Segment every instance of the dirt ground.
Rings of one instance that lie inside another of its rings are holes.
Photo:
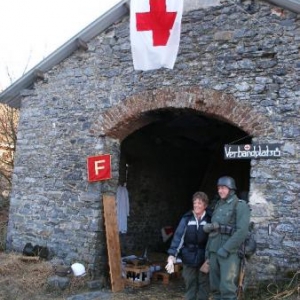
[[[0,252],[0,300],[60,300],[71,299],[72,296],[79,295],[92,291],[87,289],[87,281],[91,280],[87,275],[83,277],[75,277],[72,275],[68,275],[70,282],[69,287],[64,290],[54,287],[50,287],[47,283],[47,279],[51,276],[55,275],[52,265],[46,261],[23,261],[20,254],[10,254]],[[126,287],[122,292],[112,293],[110,289],[102,290],[106,297],[95,298],[98,300],[102,299],[117,300],[184,300],[184,286],[183,279],[180,277],[171,279],[168,284],[163,284],[162,280],[152,281],[149,285],[142,287]],[[298,285],[289,290],[286,290],[282,293],[277,292],[273,294],[267,293],[266,287],[258,287],[253,290],[246,290],[241,300],[300,300],[300,286],[298,280]],[[92,298],[79,298],[82,299],[90,299]],[[72,298],[77,300],[78,298]]]
[[[87,289],[87,281],[91,280],[88,276],[80,277],[75,277],[69,274],[70,284],[68,288],[62,291],[58,288],[50,287],[47,283],[48,278],[55,275],[53,267],[49,262],[40,260],[36,261],[23,261],[23,256],[19,254],[15,254],[0,252],[0,300],[47,300],[51,299],[56,300],[64,300],[71,296],[77,295],[91,291]],[[174,278],[166,285],[160,280],[151,283],[147,286],[141,287],[126,287],[122,292],[113,293],[109,290],[105,291],[111,300],[148,300],[163,299],[167,300],[171,299],[176,300],[183,299],[184,289],[182,278]]]
[[[136,300],[155,300],[153,299],[171,300],[169,299],[175,300],[184,299],[183,294],[184,296],[184,285],[182,279],[172,279],[167,286],[160,281],[153,282],[148,286],[140,288],[132,288],[128,287],[120,293],[114,293],[112,300],[123,300],[127,299]]]
[[[87,276],[80,278],[69,275],[70,283],[69,287],[65,290],[61,290],[57,288],[50,287],[47,283],[47,279],[55,274],[53,267],[50,263],[44,260],[33,261],[23,261],[22,255],[18,254],[4,252],[5,231],[8,219],[8,212],[2,208],[0,212],[0,300],[64,300],[72,296],[88,292],[87,285],[87,281],[92,280]],[[154,300],[158,299],[165,300],[176,300],[183,299],[184,291],[184,286],[182,278],[173,278],[168,285],[163,284],[161,280],[156,281],[147,286],[139,288],[127,287],[121,292],[113,293],[109,290],[105,291],[109,295],[109,299],[114,300]]]

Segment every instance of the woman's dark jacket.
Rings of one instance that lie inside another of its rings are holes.
[[[206,245],[208,238],[208,234],[203,231],[203,227],[206,223],[210,223],[211,217],[207,212],[201,220],[197,220],[192,211],[188,211],[182,218],[174,234],[168,253],[170,255],[181,258],[183,263],[184,264],[191,267],[200,267],[203,263],[205,259],[205,251]]]

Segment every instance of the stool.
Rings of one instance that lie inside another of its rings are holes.
[[[160,279],[161,277],[163,284],[169,284],[170,273],[169,275],[167,272],[163,271],[157,271],[152,274],[152,278],[154,281],[158,281],[159,277]]]
[[[182,263],[175,263],[174,266],[174,273],[171,275],[174,275],[175,278],[179,278],[180,277],[180,273],[182,269]]]
[[[180,263],[175,263],[174,266],[174,273],[170,274],[165,271],[161,270],[162,271],[157,271],[153,272],[152,277],[153,281],[157,281],[158,279],[162,279],[164,285],[165,284],[169,284],[170,277],[171,278],[179,278],[181,273],[182,265],[181,261]]]

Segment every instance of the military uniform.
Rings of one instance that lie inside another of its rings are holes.
[[[230,195],[225,199],[219,200],[215,207],[212,217],[211,222],[219,225],[219,228],[213,231],[209,234],[209,238],[207,246],[207,253],[209,258],[210,268],[210,286],[213,297],[214,300],[236,300],[237,298],[236,293],[237,289],[240,264],[240,259],[237,253],[240,246],[246,238],[248,231],[250,220],[250,210],[248,205],[244,200],[239,200],[233,190]]]

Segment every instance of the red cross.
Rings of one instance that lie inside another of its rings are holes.
[[[166,46],[170,35],[170,31],[174,24],[177,13],[175,12],[166,12],[166,0],[150,0],[150,12],[140,13],[136,13],[136,25],[137,31],[152,31],[153,41],[153,46]]]

